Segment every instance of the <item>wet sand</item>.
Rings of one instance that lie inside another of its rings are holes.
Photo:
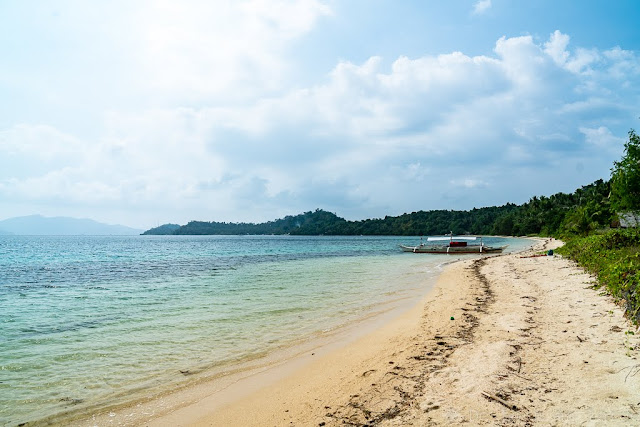
[[[609,297],[591,287],[594,280],[571,262],[560,257],[521,257],[558,246],[557,241],[543,241],[528,253],[469,259],[449,265],[440,276],[434,288],[420,304],[376,330],[349,343],[310,348],[298,357],[243,378],[231,378],[215,387],[205,383],[188,390],[147,403],[139,412],[145,416],[127,419],[126,411],[99,416],[91,423],[101,425],[201,426],[247,426],[416,425],[640,425],[640,342],[631,324],[624,319],[622,309]]]

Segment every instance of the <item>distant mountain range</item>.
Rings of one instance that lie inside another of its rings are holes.
[[[40,215],[29,215],[31,216],[16,217],[0,221],[0,235],[138,235],[143,231],[120,225],[111,225],[102,223],[89,219],[81,219],[66,217],[44,217]]]

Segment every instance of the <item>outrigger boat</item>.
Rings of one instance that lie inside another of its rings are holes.
[[[482,241],[482,237],[478,236],[454,236],[453,235],[440,237],[428,237],[426,243],[422,242],[417,246],[411,246],[399,245],[404,252],[441,254],[458,254],[481,253],[501,253],[507,246],[494,247],[485,245]],[[479,242],[474,244],[467,244],[470,242]],[[428,242],[440,242],[429,244]]]

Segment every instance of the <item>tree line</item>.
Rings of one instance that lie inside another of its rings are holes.
[[[240,223],[193,221],[183,226],[165,225],[148,230],[142,234],[207,235],[237,235],[252,234],[256,235],[279,234],[305,235],[434,235],[450,233],[459,234],[496,235],[540,235],[551,236],[586,235],[591,231],[616,224],[616,211],[640,211],[640,137],[631,129],[622,160],[614,162],[610,181],[601,179],[577,189],[569,194],[560,192],[550,196],[535,196],[522,205],[508,204],[501,206],[483,207],[465,211],[449,210],[418,211],[397,216],[387,216],[383,218],[349,221],[330,212],[320,209],[263,223]]]
[[[624,300],[625,315],[637,325],[640,323],[640,228],[618,229],[603,229],[597,226],[597,222],[611,212],[640,212],[640,139],[632,129],[626,143],[623,157],[620,161],[614,162],[610,183],[610,197],[606,198],[607,206],[597,206],[591,201],[567,213],[565,223],[570,224],[573,234],[568,234],[564,238],[566,244],[557,251],[574,260],[588,271],[598,277],[597,287],[604,287],[615,299]],[[608,205],[609,211],[605,210]]]
[[[611,187],[609,182],[599,180],[591,184],[583,187],[570,194],[558,193],[548,197],[534,197],[526,203],[521,205],[510,204],[472,209],[467,211],[451,210],[436,210],[412,212],[397,216],[386,216],[382,218],[348,221],[330,212],[320,209],[259,224],[243,223],[192,221],[182,226],[162,226],[148,230],[143,234],[206,235],[237,235],[252,234],[256,235],[279,234],[305,235],[434,235],[450,233],[459,234],[502,235],[525,235],[538,234],[551,235],[568,229],[580,232],[581,227],[587,230],[610,221],[611,213],[608,197]]]
[[[398,216],[352,221],[346,220],[333,213],[320,209],[263,223],[241,223],[194,221],[182,226],[165,225],[148,230],[145,235],[161,234],[188,235],[267,235],[272,234],[313,235],[436,235],[449,233],[460,234],[497,235],[555,235],[565,233],[585,233],[594,228],[609,225],[613,216],[609,199],[611,185],[609,181],[598,180],[569,194],[559,193],[549,196],[534,197],[522,205],[508,204],[501,206],[483,207],[465,211],[453,210],[436,210],[412,212]]]

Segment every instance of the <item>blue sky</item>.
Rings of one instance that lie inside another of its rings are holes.
[[[185,223],[191,220],[260,222],[321,207],[352,220],[430,209],[462,209],[527,201],[530,197],[570,191],[601,178],[608,179],[613,161],[620,158],[628,130],[640,128],[638,1],[396,1],[374,0],[127,1],[93,2],[63,1],[0,1],[0,219],[31,214],[82,217],[143,228],[169,222]]]

